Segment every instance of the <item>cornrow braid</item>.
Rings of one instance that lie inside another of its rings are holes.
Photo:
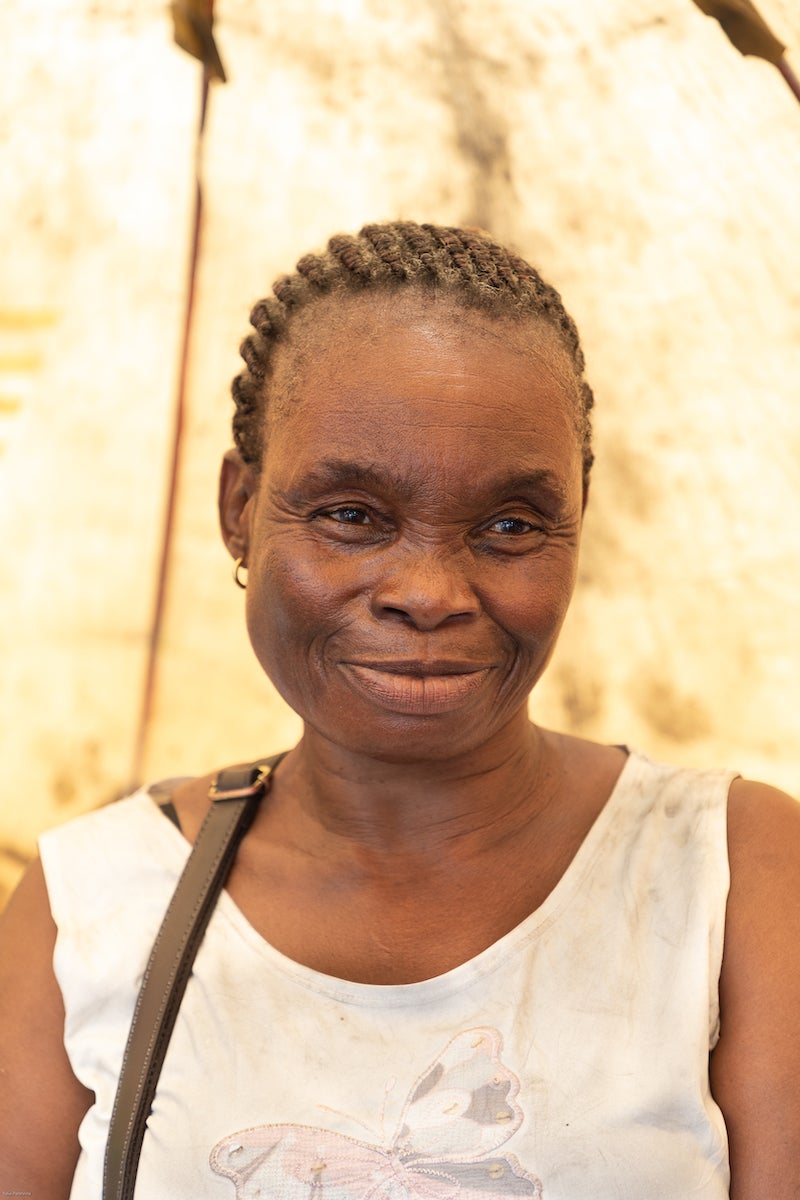
[[[236,408],[233,420],[234,441],[244,461],[258,469],[262,457],[264,416],[275,347],[285,339],[293,315],[324,296],[399,291],[408,287],[443,296],[465,307],[477,309],[495,317],[538,318],[552,326],[559,335],[574,367],[578,397],[578,422],[583,451],[584,480],[588,478],[593,459],[591,447],[591,411],[594,403],[592,390],[584,378],[584,358],[576,326],[565,309],[557,291],[525,260],[497,243],[481,230],[402,222],[365,225],[357,235],[337,234],[331,238],[323,254],[306,254],[298,261],[295,273],[280,277],[273,286],[273,295],[256,303],[249,316],[253,331],[243,341],[239,350],[246,366],[233,382],[232,393]]]

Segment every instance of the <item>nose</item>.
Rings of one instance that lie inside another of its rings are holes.
[[[406,547],[398,550],[393,562],[387,565],[374,589],[371,602],[373,614],[381,619],[394,618],[409,623],[421,631],[430,632],[446,622],[473,618],[481,612],[480,602],[469,580],[464,557],[469,554],[468,550],[446,553],[442,551]]]

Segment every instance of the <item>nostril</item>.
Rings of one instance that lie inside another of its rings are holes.
[[[450,607],[439,608],[428,605],[424,606],[410,606],[406,609],[402,607],[389,605],[380,605],[375,611],[379,618],[401,622],[419,630],[431,630],[445,623],[460,623],[464,621],[471,621],[477,615],[472,610],[460,611],[453,611]]]
[[[381,610],[387,615],[396,616],[402,620],[409,621],[413,620],[408,612],[401,608],[392,606],[384,605]]]

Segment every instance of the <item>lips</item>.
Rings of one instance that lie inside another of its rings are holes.
[[[393,660],[342,663],[351,684],[375,703],[397,712],[419,715],[447,712],[461,707],[484,683],[493,667],[469,662],[450,660]]]

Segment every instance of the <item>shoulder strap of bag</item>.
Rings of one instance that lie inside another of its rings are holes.
[[[109,1129],[104,1169],[103,1200],[132,1200],[143,1139],[163,1062],[196,954],[238,848],[269,785],[271,774],[284,754],[265,761],[228,768],[219,773],[209,794],[212,802],[166,912],[144,974],[125,1051]]]

